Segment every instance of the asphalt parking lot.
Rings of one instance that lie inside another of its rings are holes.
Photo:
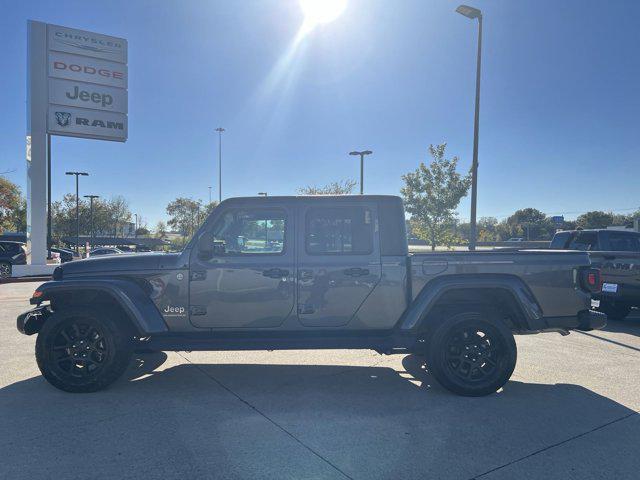
[[[27,299],[37,283],[0,284],[0,479],[67,478],[146,478],[393,479],[431,478],[462,479],[638,479],[640,475],[640,314],[624,322],[612,322],[605,331],[518,337],[519,361],[513,377],[501,392],[484,398],[458,398],[439,387],[414,356],[382,356],[370,351],[210,352],[138,354],[125,377],[103,393],[69,395],[53,388],[40,377],[33,354],[35,338],[20,335],[15,328],[15,316],[29,307]]]

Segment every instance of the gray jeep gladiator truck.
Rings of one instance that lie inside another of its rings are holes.
[[[557,232],[551,241],[550,249],[566,249],[587,251],[593,267],[599,269],[601,274],[602,287],[593,297],[599,301],[598,310],[606,314],[612,320],[623,320],[630,312],[632,307],[640,307],[640,233],[634,231],[607,229],[585,229],[583,230],[570,230]]]
[[[236,198],[225,200],[214,210],[182,252],[109,256],[66,263],[56,269],[53,280],[38,286],[31,299],[36,308],[17,317],[18,330],[28,335],[38,333],[35,358],[44,377],[53,385],[68,392],[99,391],[118,378],[127,367],[133,351],[304,349],[371,349],[383,353],[412,353],[426,356],[427,368],[444,387],[461,395],[478,396],[495,392],[509,380],[516,363],[516,346],[513,334],[595,329],[605,326],[606,315],[590,310],[591,294],[600,281],[585,252],[531,251],[509,252],[490,251],[408,254],[402,199],[392,196],[361,195]]]

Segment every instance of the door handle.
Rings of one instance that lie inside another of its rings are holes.
[[[279,278],[288,277],[289,275],[289,271],[284,269],[276,268],[271,268],[273,269],[269,269],[262,272],[263,276],[273,278]]]
[[[197,271],[192,271],[190,277],[191,280],[194,281],[204,280],[206,277],[206,271],[199,271],[195,270]]]
[[[367,269],[356,267],[352,267],[354,268],[349,268],[344,270],[343,273],[348,276],[353,276],[353,277],[369,275],[369,270]]]

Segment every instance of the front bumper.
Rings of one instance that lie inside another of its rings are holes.
[[[602,329],[607,324],[607,318],[606,314],[592,310],[583,310],[575,316],[565,317],[545,317],[544,320],[547,325],[546,330],[575,330],[586,331],[598,329]]]
[[[16,324],[19,332],[26,335],[32,335],[38,332],[46,319],[51,313],[51,311],[48,306],[38,306],[38,307],[23,313],[17,317]]]

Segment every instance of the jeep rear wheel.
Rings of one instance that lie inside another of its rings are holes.
[[[605,313],[609,319],[616,320],[624,320],[629,314],[631,310],[630,306],[626,304],[610,302],[601,300],[598,309],[601,312]]]
[[[460,313],[448,318],[435,328],[427,341],[427,366],[442,386],[455,393],[466,396],[483,396],[497,391],[508,381],[516,365],[517,349],[513,335],[509,328],[498,319],[491,318],[482,313]]]
[[[97,313],[85,308],[70,308],[53,314],[43,325],[36,342],[36,357],[39,369],[47,381],[59,389],[72,393],[92,392],[105,388],[119,377],[128,366],[131,356],[131,340],[124,329],[105,314]]]

